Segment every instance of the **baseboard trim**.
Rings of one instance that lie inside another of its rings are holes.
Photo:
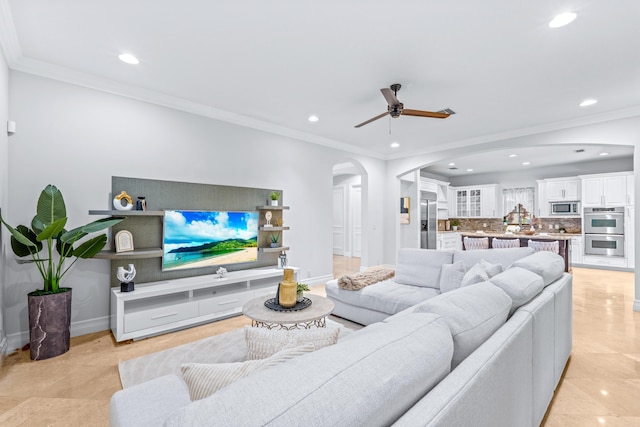
[[[110,329],[110,316],[102,316],[104,317],[74,322],[73,321],[70,327],[71,338],[72,337],[98,332]],[[17,333],[11,334],[5,338],[6,344],[2,349],[2,354],[7,354],[21,348],[29,342],[29,331],[22,331]]]

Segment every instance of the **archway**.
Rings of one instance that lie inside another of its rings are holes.
[[[333,165],[333,204],[332,208],[333,216],[333,272],[335,277],[360,271],[361,267],[367,265],[367,236],[365,232],[367,220],[368,188],[367,174],[363,165],[352,159],[347,159],[343,162]]]

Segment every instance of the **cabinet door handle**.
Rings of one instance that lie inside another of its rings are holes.
[[[234,300],[224,302],[220,302],[219,305],[224,305],[236,303],[240,300],[236,299]]]
[[[170,313],[161,315],[153,316],[152,315],[151,320],[154,320],[163,318],[177,315],[179,313],[177,312],[174,312]]]

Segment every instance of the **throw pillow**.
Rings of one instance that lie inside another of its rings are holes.
[[[565,265],[564,259],[559,255],[546,251],[540,251],[516,261],[509,267],[520,267],[537,274],[543,278],[543,282],[545,287],[564,275]]]
[[[283,350],[265,359],[257,360],[248,360],[244,362],[223,363],[215,364],[203,364],[195,363],[183,364],[181,367],[182,376],[188,387],[191,400],[193,401],[202,399],[213,394],[222,388],[257,371],[271,367],[289,360],[297,356],[314,351],[315,347],[312,343],[309,343]]]
[[[451,264],[443,264],[441,268],[440,279],[439,285],[441,293],[444,293],[452,290],[461,287],[462,282],[465,275],[465,267],[463,261],[458,261]]]
[[[477,263],[470,268],[464,276],[461,285],[463,287],[482,282],[486,281],[490,278],[502,272],[502,266],[499,264],[492,264],[483,259]]]
[[[278,352],[287,346],[292,345],[300,345],[306,343],[310,343],[314,344],[316,350],[329,345],[336,344],[340,330],[339,328],[326,328],[295,330],[272,330],[247,326],[245,329],[245,338],[248,351],[247,360],[264,359]]]
[[[513,267],[489,279],[489,282],[503,290],[512,300],[512,306],[508,316],[510,316],[521,306],[527,303],[542,291],[543,287],[543,281],[542,277],[534,273],[519,267]]]

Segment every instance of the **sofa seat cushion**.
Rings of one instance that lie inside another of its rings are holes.
[[[410,307],[420,302],[438,295],[441,292],[437,289],[415,286],[405,285],[397,283],[391,279],[368,286],[357,291],[351,291],[338,288],[336,279],[328,282],[325,288],[328,297],[351,305],[362,307],[391,315]]]
[[[453,261],[453,253],[448,251],[442,251],[421,249],[403,248],[398,251],[398,258],[396,268],[395,282],[402,284],[440,289],[440,278],[441,266],[444,264],[451,264]]]
[[[409,409],[449,373],[453,347],[453,341],[446,321],[440,316],[422,313],[412,313],[393,322],[371,324],[366,329],[366,334],[357,332],[349,339],[253,374],[222,389],[213,395],[177,410],[166,419],[165,426],[222,426],[237,425],[256,426],[260,425],[279,426],[323,426],[390,425]]]
[[[563,276],[565,265],[564,260],[560,255],[545,251],[540,251],[516,261],[512,265],[512,267],[520,267],[537,274],[542,277],[543,281],[545,287],[561,277]]]
[[[506,248],[486,249],[470,251],[455,251],[453,254],[453,262],[461,260],[465,263],[467,270],[479,262],[483,259],[492,264],[500,264],[505,270],[514,262],[518,260],[534,253],[533,249],[526,247],[521,247],[519,248]]]
[[[414,312],[434,313],[440,315],[446,319],[451,331],[454,342],[454,353],[452,363],[452,370],[505,323],[512,304],[511,298],[501,289],[488,282],[482,282],[450,291],[419,304],[414,308]]]
[[[513,267],[489,279],[489,282],[502,289],[512,300],[512,305],[509,316],[521,306],[528,302],[541,292],[544,286],[542,277],[534,273],[519,267]]]

